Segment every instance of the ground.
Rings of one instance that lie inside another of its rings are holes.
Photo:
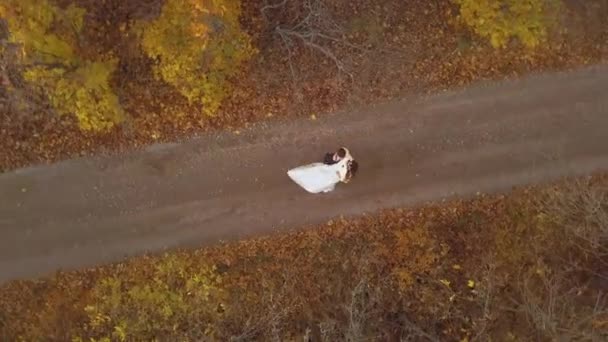
[[[119,259],[124,256],[182,246],[192,246],[320,222],[340,215],[351,216],[380,209],[484,191],[508,190],[510,186],[532,183],[569,175],[578,175],[608,168],[608,147],[604,141],[608,118],[605,114],[607,98],[602,94],[608,86],[608,72],[604,65],[566,73],[540,75],[505,83],[481,84],[455,92],[426,97],[410,98],[403,101],[317,119],[288,120],[278,125],[262,125],[237,134],[226,133],[202,137],[184,144],[159,146],[127,155],[104,158],[87,158],[0,175],[0,201],[1,233],[0,276],[1,280],[45,274],[58,268],[80,267]],[[324,153],[346,144],[362,165],[357,178],[328,195],[312,196],[290,181],[285,173],[289,168],[320,160]]]

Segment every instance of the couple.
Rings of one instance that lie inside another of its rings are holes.
[[[296,183],[310,193],[326,193],[334,190],[336,184],[340,182],[347,184],[358,171],[358,164],[351,155],[349,150],[342,146],[338,151],[326,154],[323,163],[318,162],[302,166],[292,169],[287,172],[288,176]]]

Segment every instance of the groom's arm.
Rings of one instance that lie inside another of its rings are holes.
[[[333,159],[334,154],[332,153],[326,153],[323,162],[324,164],[331,165],[337,163]]]

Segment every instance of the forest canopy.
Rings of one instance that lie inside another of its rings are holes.
[[[88,131],[104,131],[124,121],[127,115],[120,100],[124,96],[113,81],[123,56],[113,50],[94,47],[85,27],[105,25],[95,16],[87,15],[87,10],[73,2],[64,7],[51,0],[6,0],[0,6],[0,15],[8,23],[10,42],[19,46],[18,63],[22,79],[35,91],[44,94],[56,114],[74,114],[81,129]],[[124,35],[135,34],[140,40],[136,46],[150,59],[154,76],[173,87],[179,95],[186,97],[190,103],[202,106],[202,112],[212,116],[220,106],[228,91],[228,80],[237,74],[241,67],[254,53],[249,37],[239,26],[240,2],[231,0],[202,1],[198,0],[166,0],[157,18],[136,21],[133,25],[132,32],[123,31]]]

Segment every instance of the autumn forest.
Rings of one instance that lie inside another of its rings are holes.
[[[301,0],[293,1],[262,1],[126,0],[83,1],[53,0],[36,1],[4,0],[0,6],[1,25],[0,168],[4,170],[79,156],[120,151],[156,142],[175,141],[203,131],[218,129],[236,129],[254,122],[293,115],[310,116],[404,95],[461,86],[476,80],[505,78],[541,70],[558,70],[601,61],[606,55],[605,3],[549,0],[527,1],[382,1],[378,2]]]

